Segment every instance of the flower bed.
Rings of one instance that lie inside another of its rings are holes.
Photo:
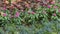
[[[47,1],[49,0],[44,1],[40,0],[42,1],[38,0],[34,1],[34,0],[29,1],[25,0],[27,1],[22,0],[24,1],[19,0],[17,1],[13,1],[12,4],[10,0],[10,2],[6,1],[3,2],[0,7],[0,23],[1,33],[4,34],[6,32],[8,34],[8,33],[15,34],[16,33],[17,34],[21,33],[20,34],[57,34],[59,31],[60,24],[59,26],[60,22],[60,4],[59,6],[60,3],[58,2],[53,1],[55,0],[51,0]],[[14,29],[13,30],[13,28],[14,28]],[[40,33],[40,32],[41,32],[42,33]]]

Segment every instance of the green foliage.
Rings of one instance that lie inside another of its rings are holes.
[[[43,24],[34,24],[29,26],[21,25],[10,24],[6,24],[4,27],[0,27],[0,30],[1,34],[58,34],[59,32],[58,28],[59,29],[60,29],[60,25],[58,23],[60,22],[56,21],[53,21],[49,22],[45,22],[47,23],[43,22]]]
[[[12,12],[11,11],[11,10],[6,9],[8,10],[2,10],[0,11],[7,14],[7,16],[3,16],[3,15],[4,14],[0,15],[0,34],[59,34],[60,32],[60,10],[59,12],[60,7],[59,3],[57,3],[49,6],[50,8],[49,9],[46,5],[45,7],[39,6],[39,8],[35,9],[35,12],[31,7],[28,11],[27,8],[25,11],[21,11],[15,8],[14,8]],[[54,6],[58,6],[56,7],[54,9]],[[17,11],[17,15],[16,17],[16,13]],[[52,7],[50,7],[50,6],[51,6]],[[13,17],[12,18],[12,16],[13,16]]]

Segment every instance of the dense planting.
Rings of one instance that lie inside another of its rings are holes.
[[[60,24],[59,26],[60,22],[60,2],[56,2],[55,0],[42,0],[44,1],[40,0],[29,0],[31,1],[27,0],[15,0],[17,1],[13,0],[3,0],[2,2],[1,0],[0,7],[0,30],[1,34],[8,34],[8,33],[11,34],[59,34],[60,32],[59,33],[60,29],[59,30],[60,26]],[[14,28],[14,29],[13,30],[13,28]],[[5,32],[6,32],[7,33],[5,33]]]

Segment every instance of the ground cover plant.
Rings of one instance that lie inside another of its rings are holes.
[[[2,0],[4,1],[0,0],[1,4],[0,2],[0,34],[60,34],[60,2],[57,2],[60,0],[55,1],[57,0]]]

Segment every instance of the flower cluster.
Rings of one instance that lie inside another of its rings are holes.
[[[31,0],[29,1],[27,0],[25,1],[25,0],[17,0],[11,3],[9,1],[6,0],[6,1],[3,2],[3,6],[1,6],[2,8],[1,12],[0,12],[1,15],[0,17],[4,18],[5,19],[11,20],[12,22],[19,22],[19,23],[22,23],[23,22],[23,23],[28,23],[28,24],[32,22],[39,22],[45,20],[46,21],[47,20],[47,21],[50,21],[50,20],[57,20],[58,18],[60,18],[60,6],[59,6],[59,3],[56,3],[54,0],[46,0],[46,1],[44,0],[43,2],[42,0]],[[3,16],[3,17],[2,16]],[[4,17],[5,17],[5,18]]]
[[[5,4],[2,4],[3,7],[3,5],[7,7],[7,8],[14,9],[13,7],[15,7],[19,9],[20,10],[25,10],[26,8],[30,9],[28,8],[36,8],[41,5],[45,6],[49,4],[55,4],[55,0],[43,0],[45,1],[39,0],[5,0],[1,1]],[[12,6],[11,7],[11,5],[12,5]]]

